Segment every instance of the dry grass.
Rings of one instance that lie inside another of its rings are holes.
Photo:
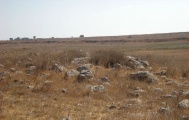
[[[0,72],[9,72],[4,76],[0,76],[0,78],[5,77],[5,80],[0,80],[0,119],[11,120],[26,120],[24,119],[32,120],[37,119],[44,120],[48,119],[57,120],[61,119],[69,114],[73,120],[85,120],[89,119],[94,120],[107,120],[111,119],[116,120],[130,120],[134,119],[139,120],[165,120],[170,119],[175,120],[180,119],[180,116],[185,115],[189,115],[189,109],[182,109],[178,108],[178,102],[184,99],[189,99],[189,97],[181,95],[183,90],[188,90],[188,86],[180,85],[182,86],[172,83],[168,84],[164,78],[159,77],[159,84],[149,84],[145,82],[135,81],[129,78],[130,73],[137,71],[135,70],[118,70],[112,69],[113,63],[119,63],[124,65],[125,59],[124,55],[133,55],[143,59],[149,61],[155,73],[164,67],[167,67],[167,77],[175,82],[184,83],[189,83],[189,64],[188,49],[178,49],[174,50],[170,49],[162,50],[146,49],[146,46],[152,45],[152,43],[146,43],[112,44],[113,43],[104,44],[79,43],[77,44],[73,43],[55,44],[57,43],[45,44],[24,44],[27,46],[7,44],[0,46],[0,64],[4,64],[4,67],[0,67]],[[87,56],[91,56],[92,70],[94,76],[91,81],[77,82],[77,77],[66,79],[65,77],[65,73],[58,73],[49,69],[52,65],[54,61],[59,62],[67,68],[70,69],[76,69],[78,65],[72,64],[71,61],[77,57],[84,57]],[[92,92],[85,86],[90,84],[91,85],[99,85],[103,84],[105,87],[105,92]],[[30,75],[25,74],[26,66],[31,64],[37,67],[34,74]],[[96,80],[102,77],[108,77],[110,80],[110,86]],[[171,112],[163,113],[158,113],[159,109],[166,106],[170,107]],[[177,98],[164,98],[163,95],[174,93],[174,91]],[[139,94],[135,90],[138,86],[145,91]],[[22,71],[23,73],[10,72],[10,68],[14,68],[18,71]],[[154,88],[162,88],[163,92],[154,91]],[[117,107],[114,109],[108,109],[112,105]],[[97,68],[96,65],[102,66]],[[139,98],[142,103],[138,102]],[[127,105],[132,103],[132,106]],[[43,76],[45,73],[46,77]],[[30,88],[32,86],[35,88]]]
[[[95,65],[98,65],[103,66],[107,68],[113,67],[113,65],[117,63],[121,64],[125,64],[126,58],[125,60],[124,54],[119,52],[119,51],[112,50],[104,51],[100,50],[102,51],[97,51],[92,53],[91,56],[91,63]]]

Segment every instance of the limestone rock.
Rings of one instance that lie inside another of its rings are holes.
[[[131,68],[134,69],[138,69],[136,68],[140,69],[143,69],[149,66],[149,62],[148,61],[144,61],[138,58],[137,58],[130,56],[125,57],[127,58],[126,65]]]
[[[54,63],[52,67],[52,71],[53,70],[56,72],[66,72],[67,70],[65,67],[57,63]]]
[[[189,96],[189,90],[185,91],[183,93],[184,96]]]
[[[67,76],[70,77],[74,77],[79,75],[80,73],[76,70],[72,69],[67,71]]]
[[[180,101],[178,106],[180,106],[178,107],[184,109],[189,108],[189,100],[187,99],[183,99],[185,100]]]
[[[87,89],[88,88],[93,92],[104,92],[105,91],[105,87],[102,85],[97,85],[91,86],[93,85],[87,85]]]
[[[98,81],[105,82],[109,82],[111,81],[107,78],[109,77],[105,77],[98,79]]]
[[[160,113],[167,113],[171,111],[169,107],[161,107],[159,110]]]
[[[139,71],[135,73],[132,73],[130,76],[130,77],[135,80],[141,81],[145,81],[149,83],[153,83],[158,81],[158,79],[152,74],[147,71]]]

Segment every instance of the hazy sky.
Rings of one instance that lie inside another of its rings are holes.
[[[34,35],[41,38],[54,37],[77,37],[82,34],[86,36],[98,36],[119,35],[138,34],[155,33],[174,32],[189,31],[189,0],[0,0],[0,40],[18,37],[28,37],[32,38]]]

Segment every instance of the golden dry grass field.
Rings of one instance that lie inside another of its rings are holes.
[[[65,118],[68,120],[183,120],[189,120],[189,33],[173,33],[171,34],[165,34],[133,36],[103,37],[84,38],[56,39],[41,39],[25,41],[0,41],[0,120],[62,120]],[[141,71],[151,74],[132,78],[133,74]],[[145,64],[147,60],[150,64]],[[138,67],[139,64],[144,66]]]

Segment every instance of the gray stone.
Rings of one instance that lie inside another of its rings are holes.
[[[133,73],[129,76],[133,79],[140,81],[145,81],[149,83],[153,83],[158,81],[158,79],[152,74],[147,71],[139,71],[135,73]]]
[[[77,70],[71,69],[73,70],[68,70],[67,72],[67,76],[70,77],[74,77],[79,75],[80,74]]]
[[[142,102],[142,100],[141,99],[137,99],[133,98],[134,99],[128,99],[127,102],[129,104],[141,104]]]
[[[189,115],[184,115],[180,117],[182,120],[189,120]]]
[[[68,91],[66,89],[62,89],[61,91],[62,93],[66,93]]]
[[[136,68],[140,69],[143,69],[149,66],[149,62],[148,61],[144,61],[140,59],[130,56],[125,57],[127,58],[126,65],[131,68],[134,69],[138,69]]]
[[[36,66],[28,66],[25,71],[27,75],[28,74],[34,74],[35,69],[36,71]]]
[[[77,68],[77,71],[81,72],[83,70],[89,70],[89,72],[92,65],[90,64],[85,64]]]
[[[168,94],[161,97],[168,98],[177,98],[177,96],[176,95]]]
[[[67,70],[65,67],[57,63],[54,63],[52,67],[52,71],[53,70],[56,72],[66,72]]]
[[[10,70],[11,72],[15,72],[17,70],[14,68],[10,68]]]
[[[86,65],[84,65],[79,67],[78,66],[77,71],[80,72],[78,79],[79,83],[80,82],[84,80],[87,80],[88,78],[88,80],[92,78],[93,76],[93,75],[90,69],[90,66]]]
[[[161,107],[159,110],[160,113],[166,113],[171,112],[170,108],[168,107]]]
[[[163,89],[161,88],[154,88],[154,91],[159,92],[163,92]]]
[[[187,99],[183,99],[185,100],[180,101],[178,105],[180,109],[181,108],[184,109],[189,108],[189,100]]]
[[[118,70],[122,69],[122,65],[118,63],[117,63],[113,65],[113,69],[114,68]]]
[[[93,76],[91,71],[87,70],[82,70],[79,75],[78,81],[81,82],[84,80],[88,80],[92,78]]]
[[[185,91],[183,93],[184,96],[188,96],[189,98],[189,90]]]
[[[114,105],[112,105],[108,107],[110,108],[108,109],[114,109],[118,108]]]
[[[102,85],[97,85],[91,86],[93,85],[89,85],[85,86],[88,88],[93,92],[104,92],[105,91],[105,87]]]
[[[5,66],[2,64],[0,64],[0,68],[3,68]]]
[[[104,77],[97,80],[100,81],[105,82],[109,82],[111,81],[107,78],[109,77]]]
[[[166,74],[167,71],[165,70],[161,70],[163,71],[156,72],[155,75],[162,76],[166,76],[167,72]]]

